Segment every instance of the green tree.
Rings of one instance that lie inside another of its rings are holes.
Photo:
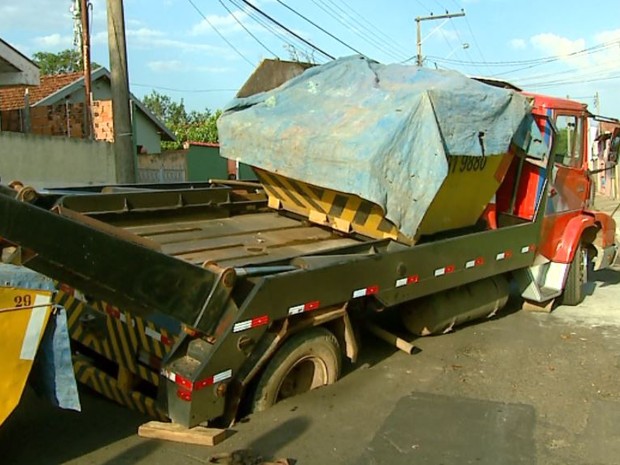
[[[83,71],[83,62],[81,52],[75,49],[67,49],[57,53],[45,52],[35,52],[32,57],[33,62],[39,66],[41,75],[53,75]],[[91,64],[91,69],[95,69],[101,66],[93,61]]]
[[[194,141],[201,142],[217,142],[218,138],[216,122],[221,114],[221,109],[214,112],[208,109],[202,112],[195,111],[187,112],[183,100],[177,102],[167,95],[161,94],[153,90],[150,94],[145,96],[142,100],[146,107],[157,117],[175,134],[176,142],[166,142],[162,143],[162,148],[170,150],[181,148],[184,142]]]

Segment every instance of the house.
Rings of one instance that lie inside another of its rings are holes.
[[[39,68],[30,60],[6,42],[0,39],[0,88],[8,86],[25,85],[39,85]]]
[[[83,73],[68,73],[55,75],[41,76],[39,85],[16,86],[0,89],[0,109],[4,120],[12,116],[14,123],[3,121],[2,128],[12,127],[14,131],[54,135],[61,134],[76,137],[82,137],[83,112],[82,108],[85,96]],[[161,141],[175,141],[174,135],[164,124],[148,110],[140,100],[130,94],[133,109],[132,114],[136,145],[138,153],[161,153]],[[91,73],[93,101],[92,114],[93,112],[94,139],[112,141],[113,137],[110,75],[108,70],[102,67]],[[44,106],[54,110],[40,111]],[[24,124],[24,113],[28,121]]]
[[[620,198],[619,190],[620,180],[620,170],[617,169],[618,157],[618,150],[620,143],[620,121],[609,119],[601,119],[593,122],[597,125],[592,125],[591,132],[589,137],[593,142],[591,145],[591,152],[589,162],[589,166],[592,176],[595,181],[596,193],[602,195],[615,199]]]
[[[205,181],[209,179],[237,179],[247,181],[255,181],[258,179],[251,166],[240,162],[236,160],[227,159],[220,156],[220,145],[217,143],[197,142],[193,141],[188,143],[188,147],[186,159],[187,180],[196,182]]]

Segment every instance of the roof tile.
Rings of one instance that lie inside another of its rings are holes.
[[[43,99],[81,78],[84,75],[80,72],[62,74],[41,76],[39,86],[17,86],[0,88],[0,110],[5,110],[20,109],[24,107],[24,99],[25,89],[29,88],[29,101],[31,106]]]

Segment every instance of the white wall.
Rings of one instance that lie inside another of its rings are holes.
[[[111,184],[116,183],[116,168],[113,147],[111,143],[62,137],[42,136],[8,132],[0,132],[0,177],[4,185],[15,179],[36,188],[99,184]]]

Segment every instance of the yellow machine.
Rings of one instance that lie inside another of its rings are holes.
[[[356,195],[316,186],[259,169],[255,170],[269,197],[269,206],[276,209],[282,209],[307,217],[311,222],[331,227],[336,230],[346,233],[354,232],[378,239],[389,238],[408,244],[414,244],[419,236],[470,226],[476,223],[499,186],[504,177],[513,158],[512,152],[501,156],[485,157],[450,157],[447,176],[421,222],[415,237],[407,236],[385,217],[383,209],[378,205]]]
[[[12,287],[2,287],[0,291],[0,332],[4,335],[0,339],[0,370],[3,374],[0,378],[0,425],[4,422],[19,403],[32,367],[51,313],[51,301],[52,295],[50,291],[27,289]]]

